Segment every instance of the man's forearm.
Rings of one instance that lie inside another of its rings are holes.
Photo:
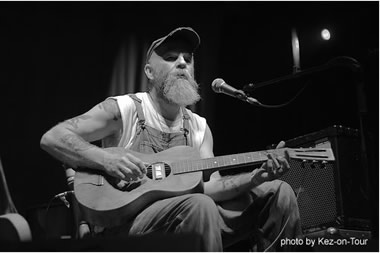
[[[226,176],[219,178],[211,180],[205,183],[205,193],[214,199],[214,201],[223,201],[232,199],[248,191],[259,184],[252,179],[254,173],[250,172],[251,173],[244,173],[236,175]]]
[[[41,148],[42,148],[57,159],[70,166],[74,168],[83,167],[98,169],[102,170],[103,168],[101,164],[104,151],[100,148],[86,141],[82,138],[71,131],[61,126],[56,126],[56,127],[47,132],[41,139]]]

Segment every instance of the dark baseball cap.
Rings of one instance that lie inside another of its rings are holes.
[[[154,41],[149,48],[147,52],[146,62],[147,60],[147,63],[151,56],[153,51],[154,51],[161,45],[170,40],[182,40],[188,43],[191,48],[193,53],[196,50],[200,43],[200,38],[198,34],[190,27],[181,27],[177,28],[172,31],[167,35]]]

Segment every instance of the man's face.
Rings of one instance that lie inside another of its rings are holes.
[[[153,76],[151,80],[153,87],[157,90],[157,94],[167,102],[183,106],[187,106],[195,103],[200,100],[200,95],[198,93],[198,85],[194,79],[194,64],[192,55],[186,44],[180,42],[171,41],[173,42],[168,42],[161,46],[153,52],[148,64],[150,65]]]

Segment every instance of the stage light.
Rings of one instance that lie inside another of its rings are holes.
[[[323,40],[330,40],[331,36],[331,35],[328,29],[323,29],[321,33],[321,36]]]

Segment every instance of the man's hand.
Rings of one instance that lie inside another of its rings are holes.
[[[134,181],[138,178],[142,178],[145,173],[146,175],[146,168],[143,162],[138,158],[130,153],[126,152],[125,148],[105,148],[106,154],[103,160],[103,166],[106,173],[112,176],[122,180],[129,181]]]
[[[279,178],[287,172],[290,168],[288,161],[287,161],[289,156],[287,151],[285,151],[285,156],[287,157],[279,156],[278,156],[274,154],[268,154],[268,160],[264,163],[262,165],[259,169],[256,169],[251,173],[252,177],[252,182],[256,185],[258,185],[262,183],[267,181],[271,181]],[[285,145],[285,143],[286,142],[282,141],[277,145],[276,149],[283,148]]]

